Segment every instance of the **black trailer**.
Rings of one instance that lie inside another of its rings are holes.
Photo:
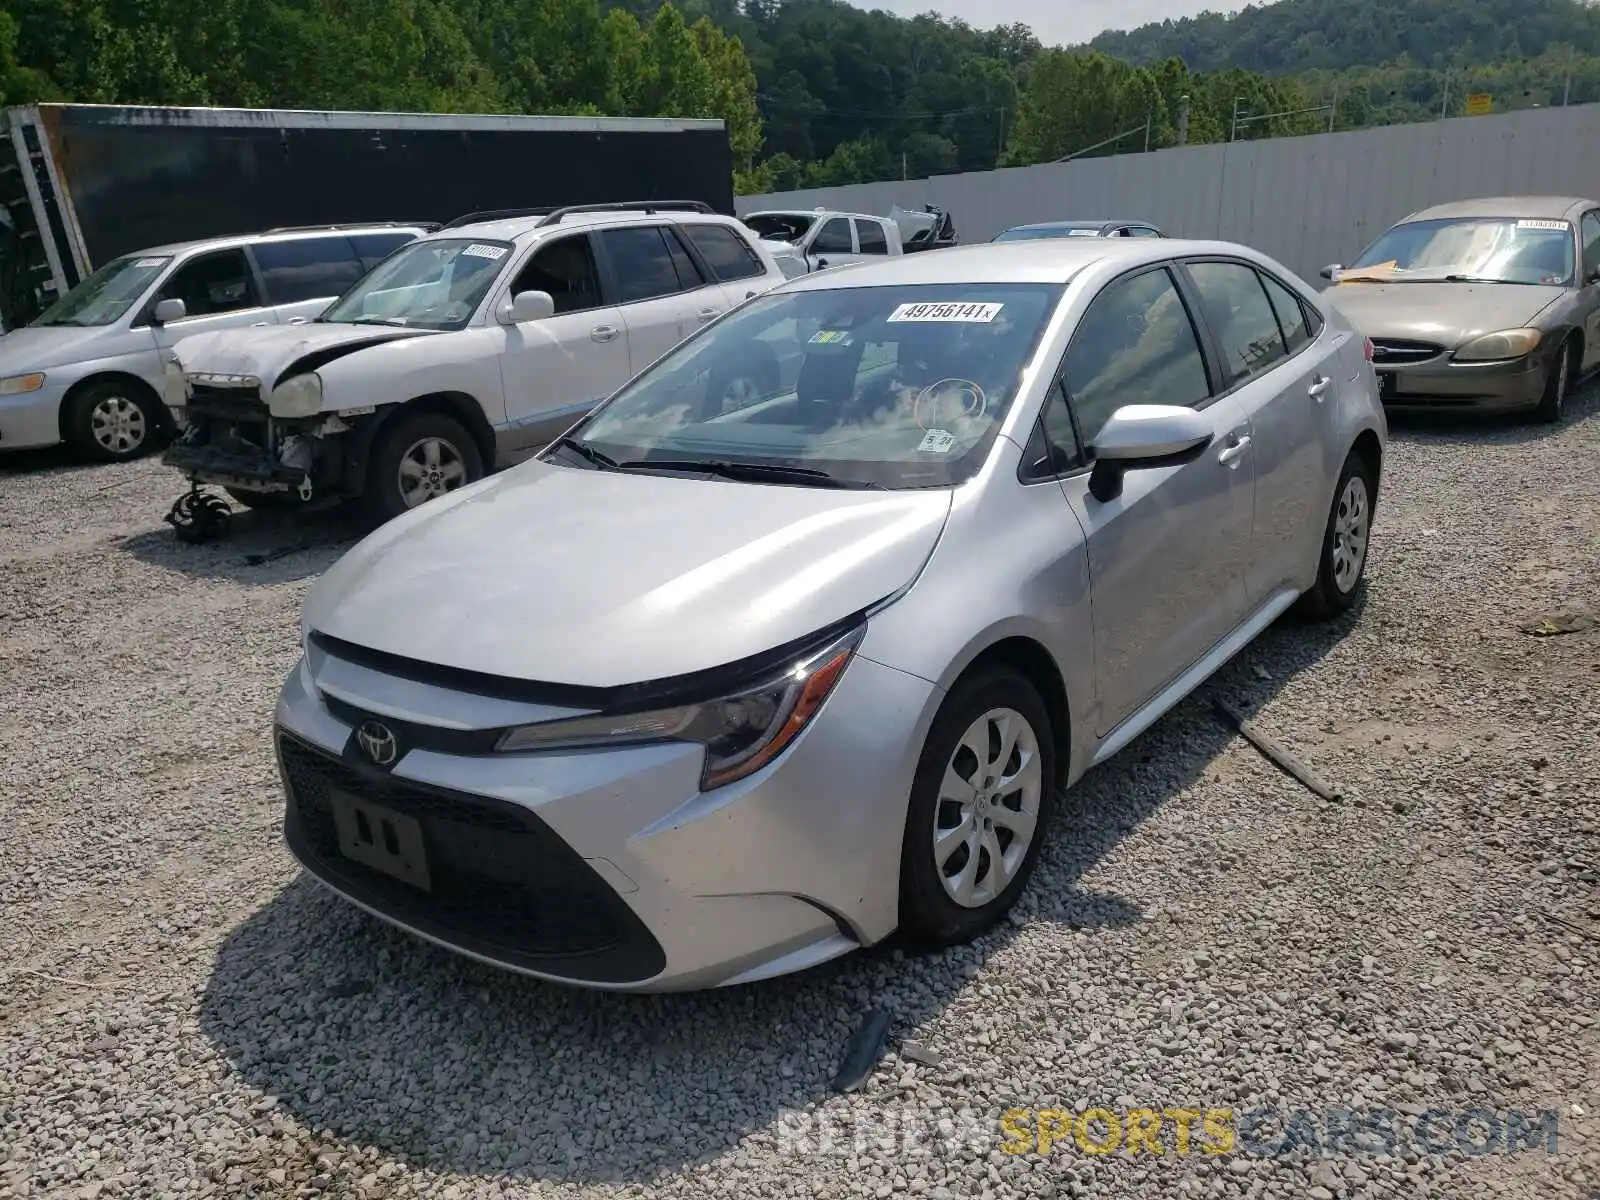
[[[0,111],[0,328],[21,326],[105,260],[148,246],[290,226],[377,221],[446,222],[468,211],[595,203],[621,199],[699,200],[733,216],[732,156],[725,126],[721,120],[424,114],[43,104]]]

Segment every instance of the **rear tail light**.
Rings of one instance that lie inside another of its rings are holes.
[[[1375,357],[1375,348],[1374,344],[1370,338],[1363,338],[1363,345],[1364,357],[1369,363],[1374,361]]]

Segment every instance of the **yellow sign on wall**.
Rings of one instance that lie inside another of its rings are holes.
[[[1486,115],[1492,111],[1492,95],[1488,93],[1476,93],[1466,96],[1466,112],[1470,115]]]

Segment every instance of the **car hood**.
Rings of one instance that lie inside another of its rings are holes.
[[[1511,284],[1412,283],[1342,283],[1323,290],[1322,297],[1340,310],[1363,334],[1373,339],[1392,338],[1426,341],[1452,347],[1484,334],[1530,325],[1549,306],[1567,294],[1561,287]]]
[[[336,562],[315,585],[305,606],[305,627],[364,647],[456,668],[531,681],[605,688],[654,681],[737,662],[807,636],[898,591],[916,577],[934,548],[950,509],[951,493],[944,490],[885,492],[821,489],[570,468],[534,460],[407,513],[382,527]]]
[[[0,377],[48,370],[53,367],[96,357],[95,344],[107,339],[107,335],[115,330],[115,326],[76,327],[72,326],[25,326],[0,335]]]
[[[196,334],[177,341],[173,351],[186,372],[255,376],[270,390],[289,369],[303,363],[307,369],[314,369],[351,353],[398,340],[435,335],[437,331],[373,325],[305,323],[307,324],[225,329]]]

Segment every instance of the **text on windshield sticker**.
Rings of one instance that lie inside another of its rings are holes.
[[[159,258],[145,258],[137,260],[133,265],[137,269],[153,269],[162,266],[166,260],[158,257]]]
[[[1557,220],[1531,219],[1522,219],[1517,222],[1517,228],[1563,231],[1567,229],[1566,222]]]
[[[507,252],[505,247],[481,244],[471,244],[461,252],[466,256],[480,257],[492,260],[497,260],[503,257]]]
[[[900,305],[887,319],[889,323],[922,322],[991,323],[1004,307],[1002,303],[986,302],[931,302]]]
[[[818,331],[809,340],[810,344],[827,345],[848,345],[850,338],[849,331],[835,329]]]
[[[918,447],[918,452],[944,454],[949,452],[954,443],[954,435],[942,429],[930,429],[926,433]]]

